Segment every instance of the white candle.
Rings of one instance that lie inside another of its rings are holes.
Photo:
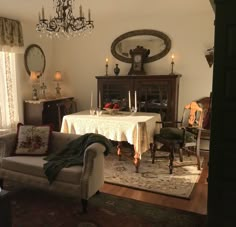
[[[42,19],[44,19],[44,7],[42,7]]]
[[[88,20],[91,21],[91,10],[89,8],[88,13]]]
[[[93,92],[91,92],[91,105],[90,105],[92,109],[93,105]]]
[[[137,92],[135,90],[135,110],[137,110]]]
[[[101,94],[99,90],[99,105],[98,106],[100,110],[101,108]]]
[[[174,55],[173,53],[171,57],[172,59],[173,61],[174,59]]]
[[[82,17],[82,6],[80,5],[79,9],[80,13],[80,17]]]
[[[130,89],[128,92],[128,101],[129,109],[131,109],[131,98]]]

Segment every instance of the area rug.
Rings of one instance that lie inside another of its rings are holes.
[[[206,216],[202,215],[159,206],[137,201],[135,200],[123,198],[104,193],[100,193],[94,196],[89,200],[88,213],[84,214],[80,212],[81,208],[80,201],[70,197],[64,197],[38,190],[23,189],[12,193],[9,197],[11,202],[12,212],[12,227],[112,227],[155,227],[193,227],[206,226]]]
[[[132,151],[126,147],[125,150],[126,155],[122,157],[120,162],[116,153],[116,148],[114,148],[110,154],[105,157],[105,182],[123,186],[131,187],[131,188],[169,195],[186,199],[190,199],[194,186],[198,180],[202,171],[197,169],[197,166],[193,164],[196,163],[196,156],[193,155],[189,156],[185,155],[183,163],[179,162],[179,158],[177,154],[176,155],[174,163],[175,168],[173,170],[173,174],[169,174],[169,165],[168,152],[159,152],[159,153],[168,157],[162,158],[156,160],[154,164],[152,164],[151,156],[150,152],[143,153],[141,160],[141,164],[139,168],[139,173],[135,173],[135,168],[132,161]],[[203,163],[203,157],[200,162]],[[130,158],[127,157],[129,154]]]

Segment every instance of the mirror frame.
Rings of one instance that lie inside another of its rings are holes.
[[[31,72],[29,68],[28,62],[27,61],[27,57],[30,51],[34,48],[35,48],[39,49],[43,56],[44,57],[42,69],[41,73],[44,73],[46,65],[46,58],[44,53],[42,49],[39,45],[35,44],[32,44],[28,46],[25,51],[24,56],[24,62],[26,70],[30,77]]]
[[[119,60],[123,62],[130,63],[132,63],[132,59],[121,55],[116,52],[115,48],[118,43],[123,40],[130,37],[142,35],[148,35],[157,37],[163,40],[164,40],[165,47],[166,46],[164,50],[159,53],[147,58],[144,63],[152,62],[162,58],[170,51],[171,47],[171,41],[169,37],[165,34],[162,32],[156,30],[148,29],[143,29],[139,30],[134,30],[123,34],[116,38],[112,43],[111,48],[111,52],[114,57]]]

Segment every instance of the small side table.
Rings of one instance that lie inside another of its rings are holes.
[[[2,189],[0,193],[0,226],[8,227],[12,227],[11,210],[11,206],[10,202],[9,193],[8,191]]]

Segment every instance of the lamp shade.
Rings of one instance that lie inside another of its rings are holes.
[[[54,75],[54,80],[57,81],[61,81],[62,79],[62,75],[60,71],[57,71]]]
[[[30,79],[32,82],[36,82],[38,78],[37,73],[33,71],[31,71],[30,78]]]

